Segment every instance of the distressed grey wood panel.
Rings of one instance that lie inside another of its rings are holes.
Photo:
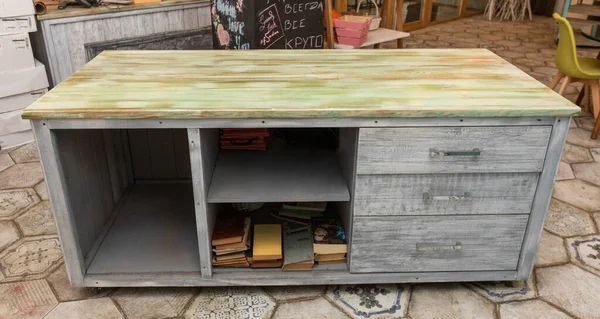
[[[66,268],[70,282],[74,286],[80,286],[84,285],[84,275],[85,271],[84,254],[82,250],[75,220],[75,213],[69,199],[70,196],[77,196],[77,194],[69,195],[66,177],[63,173],[63,168],[59,157],[56,134],[45,125],[46,123],[40,120],[31,121],[42,166],[52,208],[52,211],[65,261]]]
[[[113,14],[93,15],[82,17],[53,20],[45,20],[40,22],[41,26],[40,30],[44,33],[43,40],[45,47],[37,56],[42,60],[50,60],[48,67],[54,85],[60,83],[92,58],[86,55],[85,44],[146,36],[171,31],[194,30],[203,27],[210,26],[210,14],[209,5],[185,4],[177,7],[165,7],[158,10],[140,10],[126,14]]]
[[[491,172],[541,172],[552,126],[522,126],[516,127],[441,127],[419,128],[369,128],[361,129],[359,139],[357,174],[430,173]],[[477,149],[481,152],[479,156],[435,156],[431,154],[431,150],[438,152],[470,152]]]
[[[150,129],[148,132],[148,146],[150,150],[150,158],[152,170],[152,175],[153,179],[174,179],[177,175],[172,130],[170,129]]]
[[[132,130],[128,130],[129,142],[132,161],[133,172],[135,180],[144,179],[152,179],[152,168],[150,151],[148,139],[148,130],[134,129]]]
[[[57,75],[64,79],[72,74],[77,68],[74,67],[69,50],[68,34],[69,30],[69,26],[65,25],[53,25],[49,31],[53,44],[51,54],[49,59],[54,66],[51,72],[57,72]],[[55,76],[53,73],[53,79]]]
[[[529,214],[537,185],[539,173],[506,173],[470,174],[394,175],[357,175],[355,197],[355,216],[394,215],[434,215],[457,214]]]
[[[551,118],[516,118],[466,118],[462,119],[454,118],[388,118],[384,119],[338,118],[314,119],[275,119],[271,118],[255,119],[139,119],[117,120],[92,119],[80,120],[46,120],[45,123],[52,129],[105,128],[212,128],[285,128],[292,127],[296,128],[305,127],[361,127],[422,127],[426,129],[432,126],[453,126],[460,127],[464,126],[485,127],[490,127],[511,125],[515,126],[552,125],[555,121]]]
[[[173,139],[173,146],[175,161],[176,173],[176,177],[180,179],[191,179],[191,171],[188,140],[187,130],[181,129],[172,129]]]
[[[86,274],[110,274],[123,273],[136,274],[160,272],[198,272],[200,268],[198,253],[198,246],[195,227],[192,188],[189,183],[173,183],[169,184],[143,184],[135,185],[126,200],[108,233],[104,239]]]
[[[152,287],[163,286],[167,287],[180,286],[276,286],[299,285],[352,284],[408,283],[439,282],[499,281],[511,281],[516,279],[516,271],[488,271],[466,272],[450,272],[374,273],[368,274],[350,273],[344,270],[314,271],[299,271],[295,272],[272,269],[259,270],[255,269],[248,271],[231,271],[220,273],[216,273],[211,277],[201,278],[199,274],[191,273],[169,273],[110,275],[86,275],[84,284],[89,287]]]
[[[346,201],[350,199],[348,186],[341,172],[336,154],[331,151],[287,150],[286,151],[272,150],[254,152],[250,151],[220,150],[208,195],[207,202],[214,203],[308,201]]]
[[[539,183],[533,204],[529,222],[527,228],[527,235],[524,241],[521,253],[518,270],[518,279],[527,279],[531,274],[534,264],[536,254],[541,236],[545,218],[549,205],[552,194],[555,176],[556,176],[564,145],[569,129],[570,117],[557,117],[553,127],[544,167],[540,177]]]
[[[355,199],[356,160],[356,154],[359,128],[339,128],[339,139],[338,158],[343,176],[348,186],[350,194],[350,201],[338,202],[338,212],[345,229],[348,243],[351,243],[352,239],[353,212],[355,205],[354,203]],[[351,251],[348,251],[347,256],[347,264],[350,265],[351,255]]]
[[[516,270],[529,215],[474,215],[472,216],[398,216],[376,217],[355,217],[353,231],[351,273],[387,272],[467,271]]]
[[[219,146],[219,131],[215,129],[210,130],[188,129],[188,137],[190,154],[190,158],[195,205],[196,219],[196,224],[202,277],[208,277],[212,276],[212,252],[211,241],[213,229],[216,218],[218,212],[216,204],[208,204],[206,198],[209,186],[215,165]]]
[[[113,187],[110,177],[104,140],[101,130],[65,130],[56,132],[56,145],[63,170],[63,175],[67,182],[67,191],[77,230],[81,250],[85,254],[90,250],[105,223],[110,216],[114,208]]]
[[[102,130],[104,141],[107,161],[113,192],[113,197],[115,202],[119,201],[124,191],[129,185],[128,166],[131,164],[127,162],[126,155],[126,150],[123,144],[122,135],[122,130]]]

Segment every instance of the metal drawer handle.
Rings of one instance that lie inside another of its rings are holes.
[[[424,193],[423,194],[423,200],[427,202],[428,201],[460,201],[473,199],[471,193],[467,192],[466,192],[462,195],[431,195],[430,193],[426,192]]]
[[[479,148],[475,148],[471,151],[444,151],[438,150],[434,148],[430,148],[429,151],[429,156],[432,157],[436,157],[457,156],[480,156],[481,152]]]
[[[417,251],[462,251],[463,247],[462,243],[463,242],[457,241],[455,245],[434,245],[430,244],[416,243],[416,247]]]

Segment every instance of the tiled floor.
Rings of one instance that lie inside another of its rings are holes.
[[[532,278],[526,282],[450,284],[388,285],[234,288],[89,289],[71,288],[66,277],[56,233],[49,210],[48,197],[35,147],[31,144],[8,151],[0,151],[0,318],[199,318],[374,318],[542,318],[600,318],[600,141],[589,140],[592,118],[583,116],[572,123],[556,184]],[[484,47],[489,48],[546,84],[555,72],[553,60],[555,49],[553,38],[554,23],[551,19],[536,17],[534,22],[520,23],[484,21],[478,18],[466,19],[417,31],[405,45],[412,48],[467,47]],[[567,98],[575,100],[579,86],[570,86]],[[594,57],[597,51],[587,50],[581,54]]]

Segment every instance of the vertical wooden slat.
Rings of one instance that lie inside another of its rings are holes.
[[[168,26],[168,31],[176,31],[185,30],[185,22],[184,15],[182,10],[173,10],[167,12]]]
[[[134,129],[128,130],[130,150],[131,155],[134,179],[136,180],[143,179],[152,179],[152,169],[150,151],[148,141],[147,130],[143,129]]]
[[[85,272],[84,259],[79,242],[78,234],[71,206],[69,201],[66,182],[56,147],[56,139],[53,133],[45,125],[42,120],[32,121],[32,126],[34,131],[50,199],[52,207],[52,210],[63,252],[68,276],[70,281],[73,286],[84,286],[83,280]]]
[[[188,129],[188,137],[190,153],[190,160],[192,171],[192,181],[194,193],[199,252],[202,277],[212,277],[212,255],[211,242],[212,232],[217,214],[217,208],[216,204],[208,204],[206,198],[218,150],[218,130],[210,130]]]
[[[57,73],[52,75],[58,81],[54,83],[55,85],[70,76],[74,72],[69,51],[69,45],[67,37],[69,30],[66,24],[55,24],[50,27],[51,36],[53,40],[54,49],[51,53],[51,59],[56,67],[53,71]]]
[[[333,49],[334,47],[334,38],[333,25],[333,21],[331,20],[332,4],[331,0],[324,0],[325,4],[324,13],[326,22],[327,30],[326,29],[327,35],[327,48],[329,49]]]
[[[563,147],[566,139],[570,121],[570,117],[557,117],[552,130],[547,150],[543,169],[540,176],[527,227],[526,234],[522,247],[521,252],[518,269],[518,279],[527,279],[530,275],[532,270],[544,223],[545,216],[548,209],[552,193],[554,180],[557,172],[560,159],[562,155]]]
[[[199,8],[190,8],[192,9],[187,9],[183,10],[182,15],[183,13],[183,25],[182,29],[185,30],[197,29],[200,28],[199,21],[198,12]]]
[[[176,176],[175,159],[173,145],[173,137],[171,129],[149,129],[147,134],[148,138],[148,145],[150,152],[150,157],[152,172],[152,177],[155,179],[172,179]]]
[[[175,161],[176,169],[176,177],[184,179],[191,179],[191,171],[187,130],[183,129],[173,129],[173,145]]]

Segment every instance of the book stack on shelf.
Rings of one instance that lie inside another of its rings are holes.
[[[315,218],[311,220],[313,232],[313,241],[314,259],[319,265],[336,264],[346,263],[347,244],[345,231],[343,226],[339,219],[335,218]]]
[[[251,219],[240,213],[221,213],[218,217],[214,229],[211,243],[213,247],[214,256],[213,257],[213,266],[226,267],[250,267],[246,253],[250,248],[250,241]]]
[[[299,228],[286,230],[284,236],[284,255],[283,270],[311,270],[314,264],[314,256],[312,238],[312,233],[309,225]]]
[[[266,150],[270,133],[267,128],[227,128],[225,129],[221,129],[220,134],[220,141],[221,149],[248,150]]]
[[[277,217],[281,219],[289,221],[304,225],[309,225],[312,218],[322,217],[325,211],[327,206],[327,202],[299,202],[297,203],[284,203],[278,211],[274,213],[276,218]]]
[[[278,268],[282,267],[283,263],[282,238],[282,226],[279,224],[259,224],[254,226],[254,233],[253,231],[254,238],[252,248],[252,256],[248,259],[252,268]]]

